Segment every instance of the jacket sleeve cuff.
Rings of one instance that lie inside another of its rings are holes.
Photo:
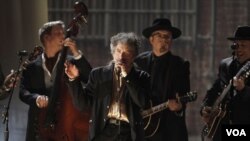
[[[81,50],[78,50],[79,54],[76,56],[74,56],[75,61],[76,60],[79,60],[82,56],[83,54]]]

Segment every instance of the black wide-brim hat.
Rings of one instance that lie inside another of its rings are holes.
[[[226,39],[234,41],[235,40],[250,40],[250,26],[240,26],[238,27],[237,28],[235,34],[233,37],[229,37]]]
[[[172,36],[174,40],[175,39],[178,38],[181,34],[181,30],[175,27],[173,27],[169,19],[161,18],[157,19],[156,18],[153,22],[152,26],[145,28],[142,32],[143,35],[147,38],[149,38],[154,31],[159,30],[167,30],[172,32]]]

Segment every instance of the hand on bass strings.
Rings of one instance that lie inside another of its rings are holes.
[[[68,76],[70,80],[72,80],[76,79],[79,75],[79,71],[77,67],[73,64],[68,61],[67,60],[64,64],[65,68],[65,72],[67,76]]]
[[[75,41],[70,38],[66,38],[63,42],[64,46],[69,48],[73,55],[74,56],[76,56],[80,55],[79,50],[77,46]]]
[[[48,106],[49,99],[48,96],[42,95],[38,96],[36,99],[36,103],[39,108],[44,108]]]

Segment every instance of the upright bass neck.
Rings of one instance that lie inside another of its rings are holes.
[[[48,106],[47,115],[45,121],[46,122],[45,125],[50,126],[54,126],[55,122],[55,110],[57,102],[60,92],[60,87],[62,80],[64,72],[64,63],[66,59],[67,55],[68,47],[66,47],[64,46],[61,52],[61,55],[58,63],[56,69],[57,67],[56,75],[53,83],[53,87],[51,91]],[[66,31],[66,38],[68,38],[72,36],[76,36],[78,33],[79,28],[80,24],[85,23],[85,25],[87,21],[85,17],[88,15],[88,10],[86,6],[83,2],[75,2],[74,8],[75,10],[76,15],[73,19],[69,25],[68,29]]]

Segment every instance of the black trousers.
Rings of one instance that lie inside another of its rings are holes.
[[[124,121],[119,121],[119,122],[115,124],[108,121],[103,131],[92,140],[95,141],[132,141],[130,129],[131,128],[129,124],[130,123],[122,122]]]

